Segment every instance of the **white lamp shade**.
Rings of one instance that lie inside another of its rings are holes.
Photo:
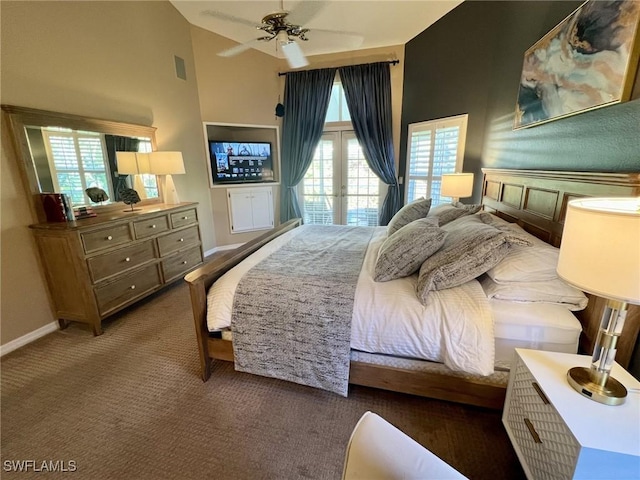
[[[149,153],[133,152],[116,152],[116,160],[118,169],[118,173],[123,175],[130,174],[136,175],[139,174],[150,173],[149,157]]]
[[[441,196],[462,198],[472,196],[473,188],[474,173],[454,173],[452,174],[443,174],[441,181],[441,190],[440,192]]]
[[[640,304],[640,197],[636,198],[588,198],[572,200],[568,204],[557,270],[559,276],[582,290],[595,295],[629,303]]]
[[[149,154],[150,172],[157,175],[165,175],[182,174],[186,173],[185,170],[182,154],[181,152],[160,152],[156,151]]]

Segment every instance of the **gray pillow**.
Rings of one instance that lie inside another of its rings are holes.
[[[467,210],[470,214],[474,214],[479,212],[482,208],[482,204],[465,204],[461,202],[457,201],[453,202],[453,206],[457,208],[459,208]]]
[[[440,227],[460,217],[472,214],[473,213],[470,209],[464,208],[459,208],[452,204],[442,204],[435,207],[429,211],[428,216],[429,217],[437,219]]]
[[[390,236],[404,226],[418,219],[426,217],[429,212],[431,206],[432,200],[421,198],[404,206],[393,216],[388,225],[388,235]]]
[[[441,228],[448,233],[444,244],[440,250],[425,260],[421,267],[416,288],[417,295],[422,303],[426,304],[429,291],[434,290],[440,290],[458,286],[477,277],[496,265],[506,256],[511,244],[524,245],[531,245],[530,241],[516,232],[498,229],[491,224],[490,213],[480,213],[473,215],[469,215],[449,223]]]
[[[436,225],[429,218],[422,218],[405,225],[385,240],[380,249],[375,267],[374,280],[378,282],[383,282],[411,275],[417,271],[425,260],[439,249],[445,241],[446,233]]]

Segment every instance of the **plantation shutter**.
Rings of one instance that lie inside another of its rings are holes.
[[[460,172],[462,167],[467,120],[467,115],[417,123],[409,125],[408,136],[406,186],[406,204],[421,197],[432,198],[432,206],[452,201],[450,197],[441,197],[440,192],[442,174]]]
[[[86,204],[85,189],[89,187],[100,187],[110,195],[111,190],[105,161],[106,157],[102,135],[91,132],[57,131],[42,130],[48,157],[52,172],[52,180],[56,191],[69,195],[73,204]]]

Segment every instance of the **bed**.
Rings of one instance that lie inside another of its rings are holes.
[[[559,246],[562,230],[562,222],[567,201],[577,196],[636,195],[640,193],[639,174],[603,174],[587,173],[492,170],[483,170],[483,210],[509,222],[517,223],[526,231],[554,246]],[[493,408],[502,408],[509,369],[498,366],[493,373],[480,375],[456,371],[441,363],[398,357],[383,356],[356,350],[351,350],[348,383],[374,387]],[[212,285],[227,272],[265,245],[273,245],[279,237],[290,234],[301,225],[298,220],[292,220],[194,271],[185,277],[190,289],[203,381],[211,376],[211,359],[234,361],[233,343],[228,336],[210,333],[207,323],[207,310],[216,309],[216,305],[207,305],[207,293]],[[597,329],[602,304],[598,298],[589,302],[589,308],[577,313],[584,331],[580,339],[581,350],[589,352]],[[637,309],[631,309],[616,359],[624,366],[628,363],[634,347],[639,325]],[[521,337],[522,342],[503,342],[501,356],[508,357],[509,349],[515,346],[547,348],[539,343],[528,343]],[[500,327],[504,331],[517,330],[518,326],[505,321]],[[503,317],[509,319],[508,311]],[[513,339],[514,335],[503,335]]]

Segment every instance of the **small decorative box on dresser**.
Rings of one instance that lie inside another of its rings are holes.
[[[181,278],[188,272],[202,263],[203,258],[196,203],[182,203],[177,205],[153,204],[132,212],[121,210],[105,212],[95,217],[74,222],[46,223],[31,225],[43,266],[56,316],[63,329],[69,320],[90,324],[96,336],[102,333],[101,320],[160,289],[165,285]]]
[[[566,372],[573,366],[589,366],[591,358],[587,356],[520,349],[516,349],[515,360],[511,371],[503,416],[503,423],[528,479],[640,479],[640,383],[616,363],[611,372],[614,377],[627,387],[628,395],[625,404],[618,406],[603,405],[582,396],[569,385],[566,379]]]

